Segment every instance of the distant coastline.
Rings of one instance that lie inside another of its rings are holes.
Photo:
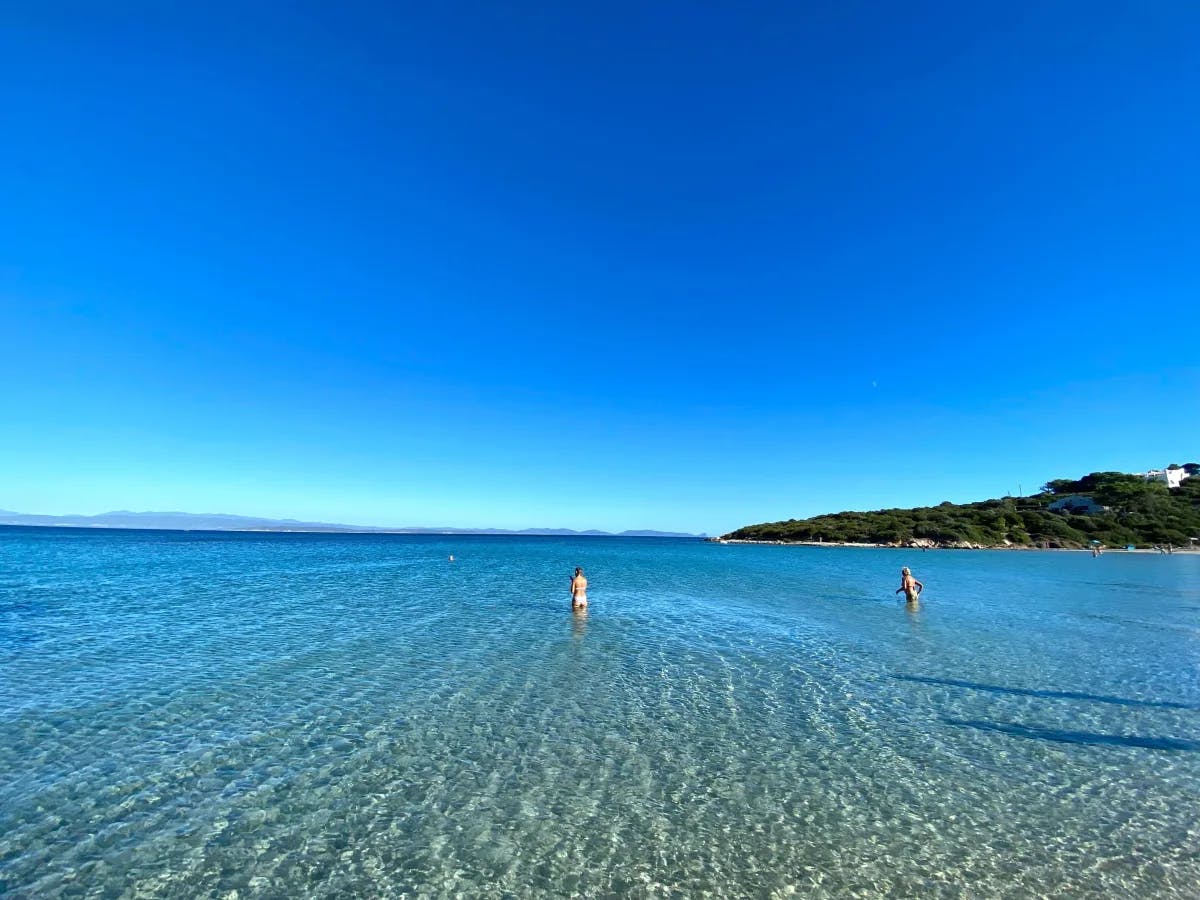
[[[0,526],[73,528],[84,530],[146,530],[268,533],[329,533],[362,534],[559,536],[574,537],[651,537],[704,539],[708,535],[641,529],[614,533],[600,530],[578,530],[559,528],[497,529],[493,528],[454,528],[415,526],[395,527],[365,526],[292,520],[280,520],[224,514],[199,514],[180,512],[144,512],[116,511],[93,516],[77,515],[60,516],[17,513],[0,509]]]
[[[957,504],[945,501],[935,506],[839,512],[807,518],[748,525],[720,536],[719,541],[885,547],[977,549],[1087,549],[1091,547],[1188,548],[1200,543],[1200,474],[1200,464],[1188,463],[1138,473],[1094,472],[1077,479],[1055,479],[1045,483],[1037,494]]]

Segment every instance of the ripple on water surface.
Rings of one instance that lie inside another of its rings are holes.
[[[586,895],[591,896],[962,896],[1025,897],[1033,895],[1194,897],[1200,878],[1200,683],[1200,559],[1056,554],[927,553],[724,546],[661,540],[91,533],[0,529],[0,892],[13,896],[450,896]],[[908,563],[930,587],[923,608],[912,614],[892,599],[899,566]],[[588,617],[572,617],[563,596],[575,564],[587,566],[594,600]]]

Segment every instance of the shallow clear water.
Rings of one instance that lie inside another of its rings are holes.
[[[12,896],[703,896],[981,896],[1197,897],[1200,859],[1200,557],[872,550],[717,545],[677,540],[329,535],[248,535],[0,529],[0,893]],[[575,564],[587,567],[592,605],[586,619],[570,614],[566,584]],[[928,587],[922,609],[912,614],[893,595],[905,563]]]

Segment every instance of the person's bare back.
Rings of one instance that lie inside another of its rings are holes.
[[[581,609],[586,607],[588,602],[586,593],[588,584],[581,567],[576,567],[574,576],[571,581],[572,609]]]
[[[909,569],[906,567],[901,570],[902,579],[900,588],[895,593],[904,592],[908,603],[916,603],[921,592],[923,591],[924,585],[913,577]]]

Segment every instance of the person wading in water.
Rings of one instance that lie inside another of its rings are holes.
[[[586,609],[588,601],[586,593],[588,584],[581,567],[576,567],[574,575],[571,581],[572,610],[576,611]]]
[[[924,585],[913,577],[908,567],[904,567],[901,571],[902,578],[900,587],[895,593],[904,592],[908,603],[913,604],[917,603],[920,593],[923,591]]]

